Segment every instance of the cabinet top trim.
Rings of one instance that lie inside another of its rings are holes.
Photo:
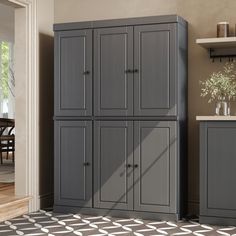
[[[54,24],[54,28],[53,26],[54,31],[62,31],[80,29],[89,29],[98,28],[109,27],[126,26],[143,25],[147,24],[174,23],[179,23],[186,27],[187,25],[187,21],[186,21],[181,17],[177,15],[160,15],[162,16],[157,16],[139,17],[133,18],[113,19],[106,20],[90,21],[78,22],[64,23]]]

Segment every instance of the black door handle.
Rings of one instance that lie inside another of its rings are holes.
[[[133,166],[130,164],[125,165],[128,167],[126,168],[131,168]]]
[[[138,164],[136,164],[135,163],[134,168],[138,168]]]
[[[89,166],[91,164],[89,162],[85,162],[84,165],[85,166]]]
[[[86,71],[84,71],[83,74],[85,75],[89,75],[90,73],[90,71],[88,70]]]
[[[128,69],[124,71],[126,72],[124,73],[132,73],[132,70]]]

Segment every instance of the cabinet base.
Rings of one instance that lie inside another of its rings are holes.
[[[221,217],[207,216],[201,216],[200,214],[199,218],[199,222],[202,224],[209,224],[223,226],[229,226],[236,225],[236,218]]]
[[[121,210],[107,209],[87,208],[74,207],[66,206],[62,206],[54,205],[53,211],[59,213],[77,213],[81,214],[107,216],[123,218],[135,218],[133,217],[141,218],[147,220],[158,220],[173,221],[177,221],[180,219],[179,214],[169,213],[159,213],[149,212],[131,211]]]

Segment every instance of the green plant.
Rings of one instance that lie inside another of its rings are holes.
[[[229,63],[228,61],[224,66],[222,71],[217,72],[213,72],[209,77],[209,78],[204,81],[200,81],[200,85],[202,86],[201,91],[201,97],[209,97],[208,103],[212,103],[211,102],[216,100],[221,101],[229,101],[236,96],[236,79],[235,62]]]
[[[4,42],[4,41],[0,43],[1,58],[0,59],[1,64],[0,69],[1,67],[0,76],[1,80],[0,81],[0,86],[2,93],[1,95],[3,99],[5,99],[9,97],[9,91],[14,97],[14,92],[13,90],[15,86],[15,83],[14,72],[12,68],[12,62],[10,56],[10,45],[8,42]]]

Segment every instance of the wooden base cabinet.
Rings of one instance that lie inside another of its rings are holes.
[[[236,122],[228,121],[201,121],[200,124],[200,222],[221,225],[236,225],[236,191],[235,189],[236,173],[235,169],[236,165],[236,147],[235,143],[236,137]]]
[[[55,125],[55,184],[54,211],[63,212],[79,212],[89,214],[107,214],[119,217],[137,217],[168,220],[177,220],[184,214],[185,206],[186,181],[185,177],[187,104],[187,22],[179,16],[170,15],[127,19],[59,24],[54,25],[55,37],[54,121]]]

